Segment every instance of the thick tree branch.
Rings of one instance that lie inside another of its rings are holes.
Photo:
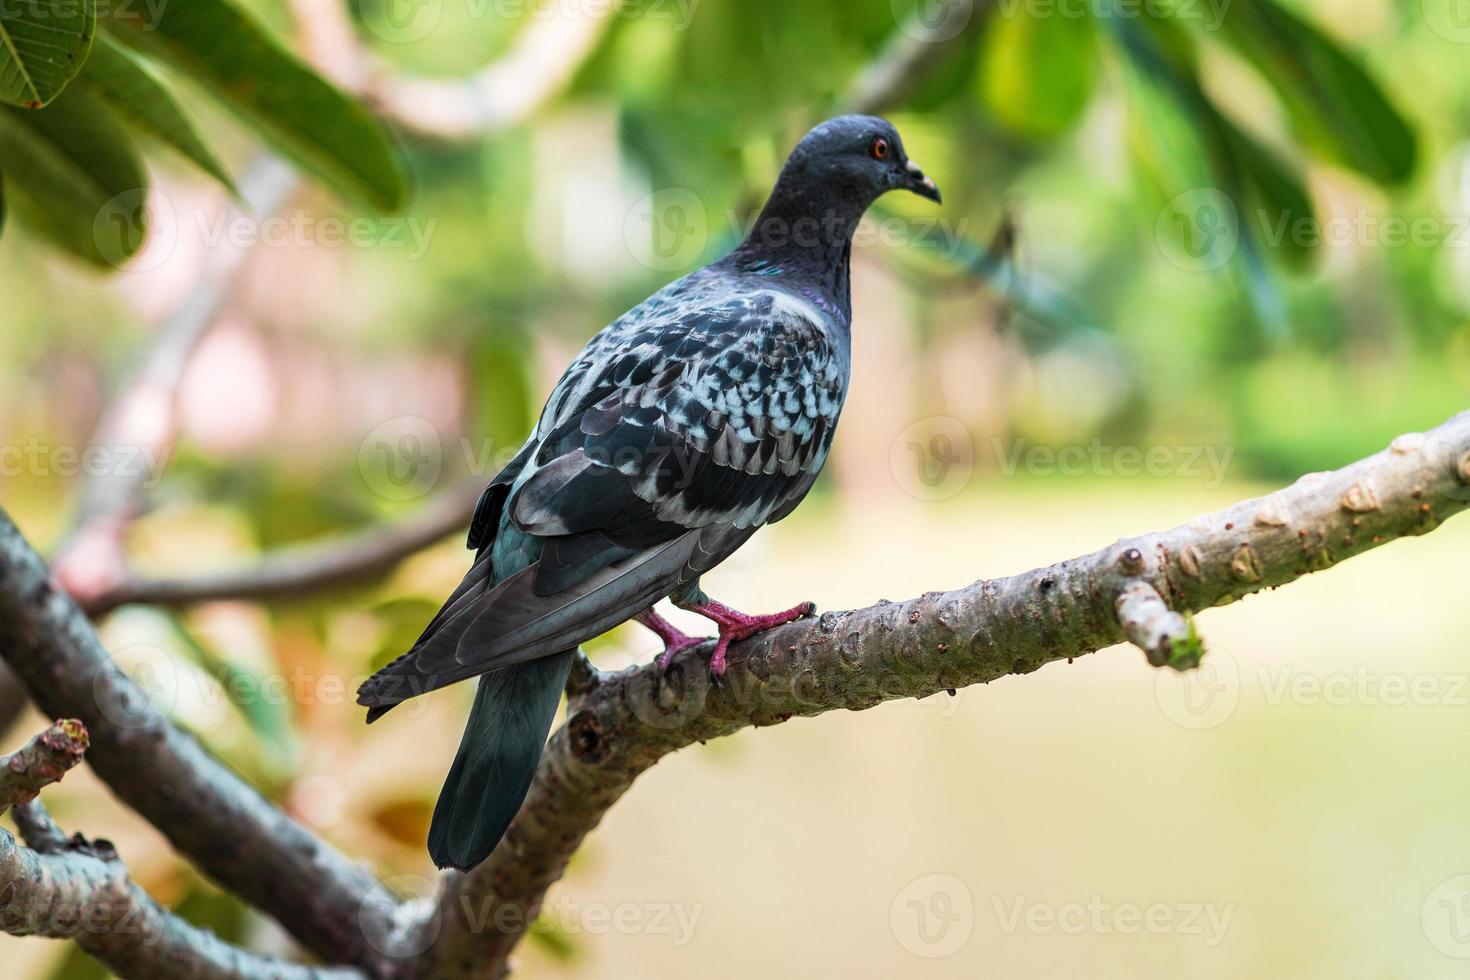
[[[0,758],[0,815],[15,805],[27,803],[34,799],[43,787],[57,781],[69,770],[80,762],[88,745],[88,733],[82,723],[74,719],[64,719],[57,722],[15,752]]]
[[[79,761],[87,745],[87,731],[77,722],[69,720],[57,723],[4,760],[10,777],[0,784],[0,798],[9,803],[24,800],[15,817],[31,849],[22,846],[8,833],[0,829],[0,931],[13,935],[71,939],[121,977],[143,980],[304,980],[333,978],[363,980],[362,973],[348,968],[317,969],[245,952],[163,909],[132,882],[113,848],[105,841],[87,842],[79,836],[68,840],[39,802],[31,799],[44,786],[54,782]]]
[[[4,512],[0,510],[0,652],[27,685],[36,704],[51,715],[80,718],[91,736],[88,760],[114,793],[164,833],[176,848],[219,883],[275,918],[307,948],[329,962],[372,966],[379,959],[369,937],[389,927],[377,919],[383,909],[367,901],[379,884],[367,870],[349,861],[268,802],[200,746],[196,740],[175,728],[107,655],[83,613],[50,578],[45,565]]]
[[[282,549],[237,568],[188,577],[147,577],[131,573],[110,589],[78,602],[94,618],[127,603],[149,603],[173,606],[219,599],[291,599],[316,590],[353,584],[377,577],[408,556],[466,528],[483,488],[483,479],[466,480],[440,494],[412,516],[395,523],[374,526],[339,538]]]
[[[1084,655],[1128,638],[1141,641],[1156,662],[1171,655],[1162,638],[1180,639],[1178,614],[1233,602],[1251,593],[1286,583],[1397,538],[1425,533],[1470,504],[1470,413],[1462,414],[1431,433],[1401,436],[1388,450],[1335,472],[1306,475],[1290,487],[1175,528],[1124,540],[1095,553],[1007,578],[980,581],[964,588],[790,624],[733,646],[723,683],[712,684],[698,652],[680,656],[663,679],[653,664],[610,675],[583,671],[569,696],[568,720],[548,744],[528,799],[502,843],[485,863],[466,875],[449,875],[436,914],[409,949],[437,938],[403,973],[444,978],[497,976],[553,883],[583,839],[640,774],[670,752],[740,730],[838,709],[861,710],[891,699],[918,697],[1035,670],[1047,662]]]

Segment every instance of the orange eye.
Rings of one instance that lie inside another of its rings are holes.
[[[872,142],[869,150],[870,154],[874,159],[881,160],[887,159],[891,153],[891,144],[885,137],[877,137]]]

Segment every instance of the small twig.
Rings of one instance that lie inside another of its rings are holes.
[[[0,756],[0,815],[11,807],[34,800],[43,787],[60,780],[64,774],[80,762],[89,744],[87,731],[84,725],[75,719],[62,719],[34,737],[22,748],[6,756]]]
[[[510,50],[490,64],[464,78],[429,78],[398,73],[358,42],[345,15],[345,5],[336,2],[310,4],[296,0],[297,15],[313,48],[331,54],[330,65],[337,77],[351,82],[374,107],[406,130],[428,138],[447,141],[474,140],[519,124],[565,89],[605,33],[617,10],[616,2],[574,5],[576,9],[536,10],[515,39]]]
[[[283,600],[298,598],[325,589],[362,582],[384,573],[403,559],[465,528],[483,488],[483,479],[467,480],[443,492],[412,517],[391,524],[374,526],[340,538],[278,550],[241,567],[187,577],[148,577],[131,574],[108,590],[78,603],[93,618],[128,603],[148,603],[175,606],[220,599]]]
[[[11,814],[26,844],[39,853],[48,853],[60,850],[68,844],[68,838],[52,818],[49,812],[38,798],[29,802],[18,804],[12,809]]]
[[[1143,650],[1149,662],[1155,666],[1169,666],[1182,671],[1198,666],[1203,649],[1188,620],[1168,607],[1156,589],[1146,581],[1133,581],[1118,595],[1115,605],[1117,617],[1128,640]]]

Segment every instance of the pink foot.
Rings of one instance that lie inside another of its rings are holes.
[[[722,676],[726,668],[726,655],[729,645],[733,642],[745,639],[764,631],[813,614],[816,606],[810,602],[804,602],[790,609],[773,614],[757,615],[747,615],[714,600],[707,600],[701,603],[686,607],[716,622],[718,629],[718,638],[710,660],[710,671],[717,676]]]
[[[706,638],[692,637],[684,633],[650,608],[634,617],[639,622],[654,632],[664,644],[665,648],[658,658],[659,671],[665,670],[674,657],[682,651],[706,642]]]

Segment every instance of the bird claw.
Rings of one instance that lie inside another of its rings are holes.
[[[708,601],[686,607],[713,621],[719,629],[709,663],[709,672],[717,679],[723,676],[727,668],[726,655],[731,643],[740,641],[781,625],[815,615],[816,605],[809,601],[775,614],[747,615],[715,601]],[[691,637],[683,633],[650,609],[634,617],[656,633],[666,644],[657,661],[658,670],[663,674],[677,656],[687,650],[708,643],[710,638]]]
[[[704,637],[695,637],[683,636],[681,640],[676,640],[667,644],[664,650],[657,658],[657,665],[660,673],[666,672],[669,666],[678,655],[691,648],[701,646],[714,638]]]
[[[710,602],[703,604],[694,610],[716,622],[719,630],[718,639],[711,655],[709,667],[711,674],[718,678],[724,675],[726,668],[726,654],[731,643],[743,640],[779,626],[813,615],[815,611],[815,604],[809,601],[786,610],[772,614],[754,615],[744,614],[718,603]]]

